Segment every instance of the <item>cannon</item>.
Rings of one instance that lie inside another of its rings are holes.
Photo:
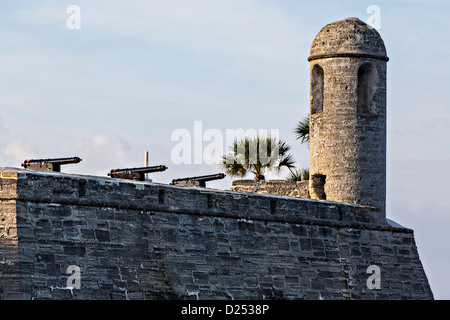
[[[61,170],[61,165],[79,163],[82,159],[78,157],[72,157],[70,158],[64,158],[42,159],[34,159],[26,160],[20,165],[24,167],[24,168],[40,170],[60,172]]]
[[[203,176],[191,177],[177,179],[173,179],[171,184],[174,185],[184,185],[200,187],[206,187],[206,182],[214,180],[223,179],[226,175],[222,173],[218,173],[220,174],[207,175]]]
[[[145,174],[147,173],[160,172],[164,171],[168,169],[169,168],[164,165],[160,165],[156,166],[144,167],[135,168],[113,169],[107,174],[113,178],[129,179],[130,180],[145,181]]]

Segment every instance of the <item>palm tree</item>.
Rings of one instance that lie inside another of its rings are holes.
[[[309,123],[309,115],[302,120],[300,121],[299,122],[294,130],[294,134],[296,135],[296,139],[301,141],[301,143],[309,143],[309,130],[310,132]]]
[[[287,178],[288,181],[302,181],[309,180],[309,169],[303,169],[291,170],[290,168],[290,173]]]
[[[264,174],[269,171],[275,171],[278,175],[284,167],[289,169],[294,167],[294,161],[292,155],[288,154],[290,147],[286,142],[275,138],[269,137],[262,138],[258,136],[255,138],[245,138],[241,140],[235,140],[229,151],[223,155],[223,161],[222,166],[225,170],[227,174],[233,177],[238,177],[243,178],[250,172],[255,175],[254,180],[265,180]]]
[[[305,143],[309,146],[309,134],[310,130],[309,121],[309,115],[302,120],[301,121],[300,120],[294,130],[294,133],[296,137],[296,139],[301,141],[301,143]],[[290,170],[290,173],[286,180],[295,181],[309,180],[309,169],[298,169],[294,171]]]

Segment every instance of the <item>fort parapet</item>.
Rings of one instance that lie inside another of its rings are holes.
[[[433,299],[432,294],[416,248],[413,231],[386,219],[383,212],[375,208],[327,201],[170,185],[136,181],[11,168],[0,168],[0,299],[7,299]],[[79,268],[79,288],[70,287],[68,269],[71,265]],[[379,288],[368,285],[371,280],[370,265],[379,267]]]

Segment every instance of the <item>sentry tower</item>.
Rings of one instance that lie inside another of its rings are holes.
[[[358,204],[376,207],[385,212],[386,184],[386,66],[388,59],[383,41],[377,31],[357,18],[347,18],[343,20],[331,23],[322,28],[313,41],[309,58],[310,68],[310,190],[311,198]]]

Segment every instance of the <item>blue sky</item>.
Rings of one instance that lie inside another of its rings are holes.
[[[329,1],[257,0],[89,1],[34,1],[1,1],[0,10],[0,166],[19,167],[26,158],[80,156],[83,160],[80,164],[64,167],[62,171],[105,176],[113,168],[143,166],[145,151],[149,150],[151,164],[166,164],[170,170],[153,176],[155,181],[165,183],[180,177],[220,172],[216,165],[171,164],[171,151],[175,144],[170,135],[179,128],[193,131],[194,121],[202,121],[203,129],[278,129],[281,138],[293,146],[292,152],[299,167],[308,167],[308,149],[296,141],[292,131],[298,121],[307,114],[309,97],[309,65],[307,59],[312,41],[321,28],[328,23],[348,17],[357,17],[366,22],[370,15],[366,10],[371,4],[380,7],[381,27],[378,31],[384,40],[390,60],[388,64],[388,190],[388,217],[405,226],[414,229],[420,255],[436,299],[450,299],[449,250],[450,199],[448,195],[450,176],[450,96],[448,88],[450,65],[450,5],[448,1]],[[66,26],[68,5],[78,5],[81,10],[81,30],[69,30]],[[231,178],[209,184],[212,188],[230,188]]]

